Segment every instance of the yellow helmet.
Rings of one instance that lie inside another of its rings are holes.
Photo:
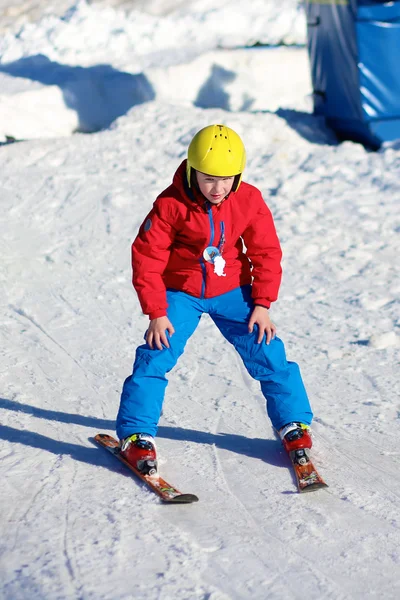
[[[236,176],[234,184],[233,191],[237,190],[240,184],[241,176],[246,164],[246,152],[242,141],[238,134],[227,126],[221,125],[210,125],[197,132],[190,144],[188,149],[187,168],[187,178],[189,186],[191,185],[192,168],[208,175],[224,177]]]

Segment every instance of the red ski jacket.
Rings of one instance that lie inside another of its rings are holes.
[[[175,173],[172,184],[157,197],[152,209],[145,219],[132,246],[133,285],[137,293],[143,311],[151,319],[167,315],[166,288],[179,290],[199,298],[208,298],[223,294],[236,288],[251,283],[254,303],[268,307],[277,297],[281,279],[281,250],[271,213],[257,188],[244,182],[220,204],[212,205],[198,192],[187,186],[185,159]],[[212,263],[205,260],[203,253],[208,246],[217,247],[225,261],[224,276],[217,274]]]

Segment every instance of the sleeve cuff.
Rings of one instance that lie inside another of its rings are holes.
[[[269,309],[272,303],[266,300],[261,300],[255,299],[254,301],[254,305],[263,307],[267,309]]]
[[[166,316],[166,310],[164,309],[159,309],[153,312],[152,312],[148,315],[150,320],[152,320],[161,317]]]

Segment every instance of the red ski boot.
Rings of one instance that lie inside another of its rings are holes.
[[[147,434],[141,433],[136,433],[120,441],[121,449],[121,455],[134,467],[144,475],[155,475],[157,471],[157,461],[155,441],[153,437]]]
[[[302,449],[310,449],[312,446],[312,440],[309,426],[302,423],[289,423],[282,428],[279,432],[282,442],[287,452]]]

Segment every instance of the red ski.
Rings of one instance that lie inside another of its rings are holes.
[[[328,486],[319,474],[312,461],[309,454],[309,451],[306,447],[301,449],[293,450],[288,453],[293,465],[298,487],[299,492],[306,492],[315,491],[321,488],[326,488]]]
[[[126,466],[152,490],[160,497],[163,502],[170,503],[192,503],[198,501],[198,497],[193,494],[184,494],[168,483],[157,474],[153,475],[144,475],[128,462],[121,456],[119,442],[114,438],[107,434],[99,433],[93,438],[96,442],[107,450]]]

